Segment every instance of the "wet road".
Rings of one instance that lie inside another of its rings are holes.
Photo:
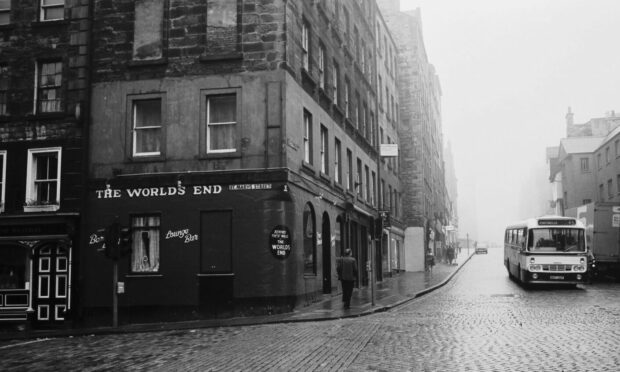
[[[501,250],[491,249],[488,255],[476,255],[446,286],[392,311],[364,317],[332,321],[134,334],[81,337],[46,340],[0,347],[3,370],[79,370],[83,371],[114,370],[183,370],[196,371],[261,370],[298,371],[318,370],[381,371],[620,371],[620,284],[600,283],[572,288],[551,287],[524,289],[509,279],[503,266]]]

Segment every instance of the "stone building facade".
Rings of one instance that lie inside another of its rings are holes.
[[[408,256],[407,263],[408,269],[415,270],[423,269],[424,254],[430,249],[436,255],[442,256],[445,240],[445,226],[449,224],[450,219],[447,209],[443,154],[443,139],[441,115],[441,89],[438,77],[426,54],[422,32],[421,11],[400,12],[398,0],[379,0],[378,4],[398,47],[398,67],[399,71],[398,88],[400,100],[400,123],[399,134],[401,146],[400,166],[403,212],[403,220],[406,226],[405,250]]]
[[[25,321],[36,327],[54,327],[70,324],[80,295],[77,286],[79,274],[79,253],[82,249],[81,233],[83,220],[83,192],[85,184],[86,129],[89,122],[89,10],[88,1],[63,1],[45,2],[26,0],[0,3],[0,262],[0,321]]]
[[[346,248],[351,248],[360,265],[358,283],[361,287],[370,284],[366,263],[374,262],[373,271],[382,271],[382,262],[374,257],[373,227],[381,205],[377,195],[392,192],[391,208],[396,209],[400,186],[395,165],[377,167],[380,111],[377,92],[377,62],[374,19],[379,19],[374,2],[323,0],[155,1],[95,0],[93,32],[98,36],[93,48],[93,77],[87,200],[89,212],[81,264],[89,269],[82,277],[81,314],[85,320],[105,319],[112,299],[98,295],[108,289],[113,267],[101,253],[101,230],[114,221],[131,229],[131,253],[119,260],[119,279],[125,289],[119,300],[121,322],[151,319],[225,316],[286,311],[337,291],[336,262]],[[383,126],[395,142],[396,99],[390,99],[390,116]]]

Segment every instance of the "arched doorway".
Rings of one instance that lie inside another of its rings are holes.
[[[321,233],[322,239],[322,258],[323,266],[322,264],[323,272],[323,293],[327,294],[331,293],[331,289],[332,285],[331,281],[332,277],[331,272],[331,245],[332,247],[331,235],[330,222],[329,215],[325,212],[322,218],[322,228]]]
[[[303,238],[304,260],[304,274],[315,275],[317,271],[316,262],[316,222],[314,209],[310,203],[307,203],[304,208],[303,215]]]

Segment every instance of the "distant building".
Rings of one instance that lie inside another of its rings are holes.
[[[616,116],[616,114],[613,110],[607,113],[605,117],[591,119],[585,123],[581,124],[574,124],[574,115],[569,107],[566,116],[566,133],[567,137],[585,137],[590,136],[597,137],[601,137],[605,136],[617,127],[620,126],[620,116]]]
[[[620,202],[620,126],[612,131],[605,137],[602,140],[599,146],[594,150],[593,157],[596,161],[596,167],[593,173],[594,177],[594,184],[596,188],[596,198],[592,201],[607,202]]]

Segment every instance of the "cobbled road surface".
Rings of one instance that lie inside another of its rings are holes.
[[[0,346],[0,370],[11,371],[270,371],[620,371],[620,285],[615,283],[598,283],[567,288],[550,286],[525,289],[509,279],[503,266],[501,249],[490,249],[488,255],[475,255],[446,286],[390,311],[363,317],[330,321],[115,335],[93,336],[15,342]]]

